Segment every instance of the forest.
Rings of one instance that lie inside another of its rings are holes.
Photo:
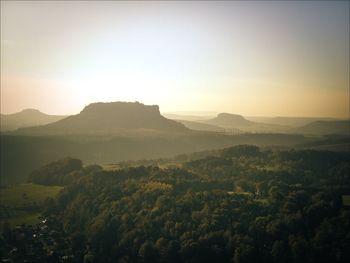
[[[6,223],[2,226],[0,251],[3,262],[189,262],[292,262],[350,262],[350,208],[348,200],[350,193],[350,157],[348,153],[310,150],[272,150],[250,145],[239,145],[219,150],[212,155],[193,158],[182,156],[183,161],[173,165],[158,166],[149,162],[134,162],[129,166],[125,163],[115,169],[106,169],[97,165],[84,166],[79,159],[66,158],[51,163],[31,173],[27,180],[34,184],[64,186],[63,190],[54,198],[48,198],[43,207],[40,224],[30,226],[23,225],[12,228]]]

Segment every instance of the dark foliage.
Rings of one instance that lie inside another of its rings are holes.
[[[69,157],[51,163],[31,173],[28,178],[28,181],[31,182],[44,185],[66,185],[72,182],[74,178],[79,175],[82,171],[82,161],[78,159],[70,158]]]
[[[59,232],[58,238],[62,245],[54,247],[57,255],[57,261],[76,262],[257,262],[350,262],[350,211],[342,202],[342,195],[350,195],[349,164],[349,155],[316,151],[263,151],[253,146],[240,146],[223,150],[219,156],[184,163],[181,168],[162,169],[158,167],[142,166],[113,171],[104,171],[98,170],[88,173],[83,169],[47,208],[46,214],[54,224],[53,228]],[[24,247],[23,253],[28,253],[30,245],[22,243],[8,228],[4,228],[2,241],[8,247]],[[37,252],[38,259],[43,258],[41,252]],[[7,255],[8,251],[3,249],[3,253]]]

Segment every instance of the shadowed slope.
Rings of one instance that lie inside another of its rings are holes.
[[[344,121],[316,121],[295,129],[295,133],[310,134],[322,135],[329,134],[341,134],[350,135],[350,123],[349,119]]]
[[[194,121],[182,120],[176,120],[186,126],[188,128],[192,130],[200,131],[219,132],[225,132],[225,129],[221,127],[215,125],[198,122]],[[242,133],[242,132],[237,129],[237,133]]]

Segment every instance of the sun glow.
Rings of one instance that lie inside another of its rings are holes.
[[[1,1],[1,113],[10,113],[29,107],[34,107],[51,114],[71,114],[79,112],[86,104],[98,101],[138,101],[148,104],[159,104],[161,111],[225,111],[234,113],[254,115],[283,115],[348,117],[349,111],[349,58],[349,10],[339,3],[330,5],[316,4],[311,7],[302,3],[287,7],[281,3],[267,3],[260,5],[239,2],[203,2],[199,3],[167,2],[130,3],[118,2],[89,3],[47,2],[40,3],[28,2],[24,5]],[[42,17],[38,14],[45,14],[45,24]],[[326,15],[333,19],[323,19]]]

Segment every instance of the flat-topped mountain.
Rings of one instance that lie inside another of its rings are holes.
[[[250,126],[254,125],[254,122],[252,122],[244,118],[243,116],[235,114],[225,113],[220,113],[214,118],[206,121],[206,123],[211,123],[209,124],[217,125],[222,127],[233,128],[238,128],[244,126]]]
[[[19,128],[34,126],[49,124],[50,123],[55,122],[62,119],[67,117],[68,116],[53,115],[49,115],[39,111],[40,110],[34,109],[25,109],[20,112],[15,113],[11,114],[1,114],[1,120],[0,118],[1,124],[1,131],[8,131],[15,130]]]
[[[146,105],[136,102],[112,102],[110,103],[93,103],[85,107],[79,114],[70,116],[62,120],[43,126],[20,129],[15,133],[30,135],[61,135],[78,134],[101,135],[112,135],[120,132],[134,130],[147,130],[167,132],[186,132],[189,130],[183,125],[175,121],[167,119],[160,114],[158,105]]]

